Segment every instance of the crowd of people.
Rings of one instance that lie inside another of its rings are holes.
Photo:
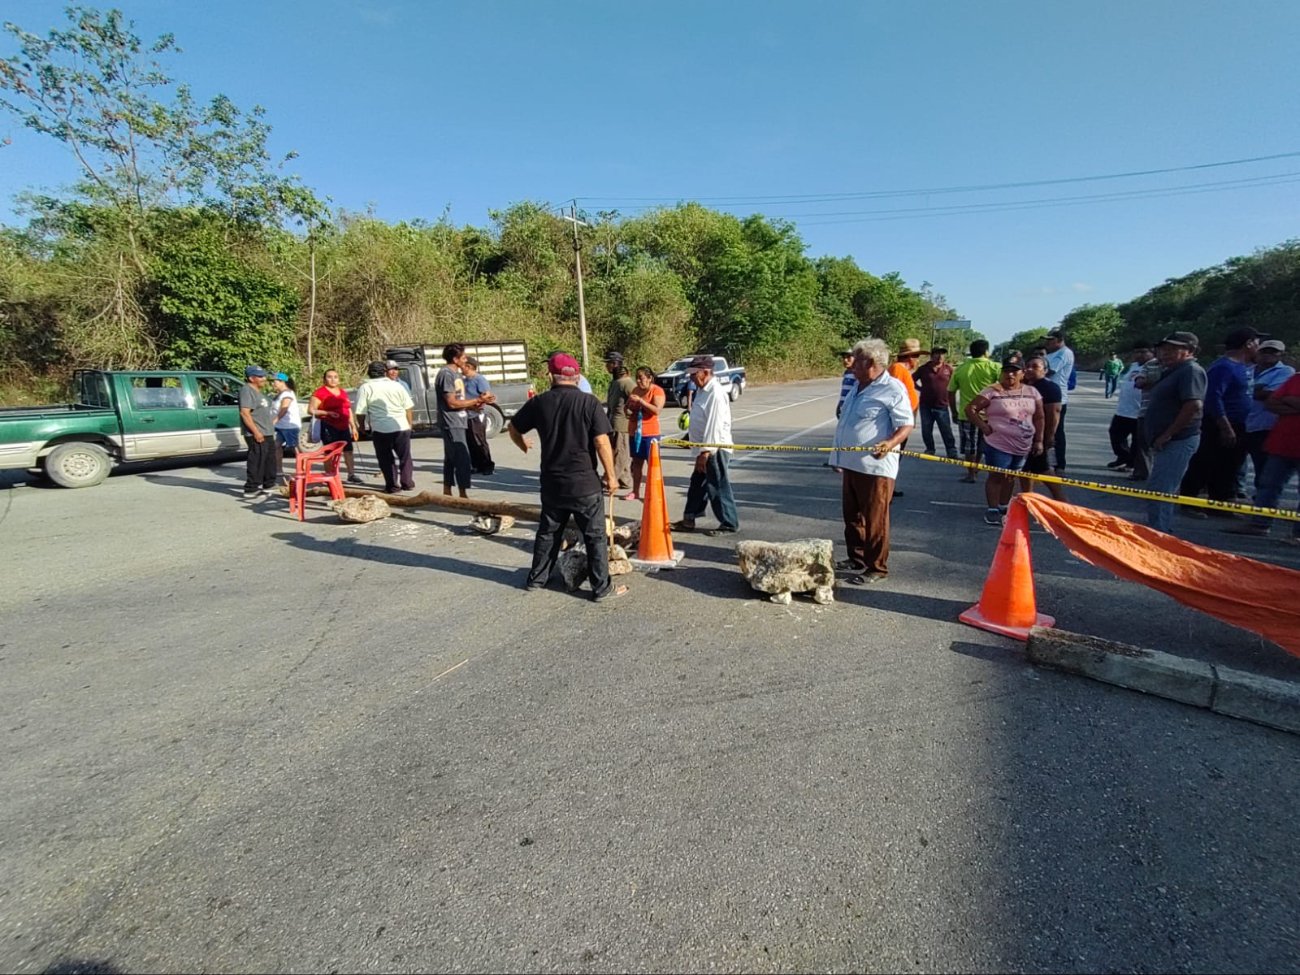
[[[945,348],[922,349],[918,339],[906,339],[893,355],[882,339],[864,339],[840,354],[845,369],[836,408],[837,426],[828,465],[840,474],[846,556],[835,565],[851,585],[868,585],[888,576],[890,504],[898,496],[899,452],[919,424],[927,454],[936,454],[936,426],[948,458],[965,461],[964,482],[976,481],[976,463],[995,468],[985,480],[985,523],[1001,526],[1014,491],[1034,489],[1035,481],[1016,474],[1060,473],[1066,469],[1065,416],[1077,372],[1064,334],[1053,330],[1038,349],[1009,351],[998,363],[990,359],[988,341],[976,340],[959,366],[949,365]],[[1282,361],[1286,346],[1247,327],[1227,336],[1224,354],[1205,370],[1197,361],[1199,338],[1183,330],[1132,348],[1128,366],[1115,354],[1102,369],[1107,398],[1117,398],[1109,433],[1115,460],[1107,466],[1156,491],[1230,501],[1243,498],[1247,467],[1253,474],[1255,504],[1273,508],[1291,478],[1300,473],[1300,376]],[[571,519],[585,540],[592,597],[600,601],[627,591],[609,579],[605,499],[641,500],[647,460],[662,437],[661,416],[667,398],[647,365],[630,373],[618,351],[604,356],[609,383],[604,404],[594,397],[575,357],[557,350],[546,359],[552,387],[527,402],[506,425],[511,441],[525,453],[533,447],[526,435],[539,435],[541,518],[526,588],[547,586]],[[413,402],[394,362],[372,362],[353,404],[332,369],[309,399],[308,414],[320,423],[321,443],[343,442],[349,482],[359,483],[350,458],[359,416],[367,419],[387,493],[413,489],[410,447]],[[702,354],[689,361],[689,428],[693,462],[683,513],[671,529],[690,533],[709,509],[719,522],[704,535],[735,534],[741,525],[730,475],[732,440],[730,402],[713,375],[714,358]],[[492,475],[494,468],[481,411],[495,396],[462,345],[449,344],[434,384],[444,449],[443,492],[467,497],[473,474]],[[271,377],[273,397],[262,392],[269,375],[252,365],[239,404],[250,452],[245,497],[257,497],[274,487],[282,457],[298,447],[300,425],[293,381],[282,372]],[[1147,522],[1163,532],[1172,530],[1173,503],[1152,500]],[[1257,516],[1231,530],[1266,536],[1271,520]],[[1063,499],[1062,486],[1051,484],[1051,494]],[[1186,509],[1191,517],[1207,517],[1201,509]]]

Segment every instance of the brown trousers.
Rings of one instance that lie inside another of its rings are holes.
[[[849,557],[856,562],[864,565],[867,572],[886,574],[890,547],[890,508],[895,482],[893,478],[843,470],[842,507],[845,526],[845,541]]]

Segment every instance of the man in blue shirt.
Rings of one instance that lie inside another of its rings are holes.
[[[1268,337],[1248,327],[1235,330],[1224,339],[1225,353],[1206,370],[1207,381],[1199,447],[1192,458],[1182,482],[1180,494],[1196,497],[1205,491],[1211,500],[1230,502],[1236,498],[1236,475],[1246,455],[1246,422],[1251,400],[1251,366],[1255,361],[1260,341]],[[1190,517],[1208,517],[1202,509],[1188,509]]]
[[[1267,455],[1264,449],[1264,442],[1277,420],[1277,416],[1267,408],[1267,399],[1297,371],[1282,361],[1286,348],[1283,342],[1272,339],[1260,341],[1252,384],[1252,398],[1246,420],[1247,450],[1254,466],[1254,483],[1257,491],[1260,486],[1261,474]]]
[[[1054,329],[1048,332],[1044,340],[1047,361],[1050,371],[1048,377],[1058,384],[1062,393],[1060,416],[1055,435],[1053,447],[1056,461],[1054,467],[1058,473],[1066,469],[1066,446],[1065,421],[1069,398],[1069,381],[1075,367],[1075,359],[1073,351],[1066,345],[1063,332],[1059,329]]]

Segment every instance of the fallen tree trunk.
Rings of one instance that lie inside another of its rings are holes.
[[[459,511],[469,514],[509,515],[519,520],[538,522],[541,516],[541,507],[502,501],[492,501],[484,499],[462,498],[424,490],[416,495],[394,495],[376,491],[351,488],[345,488],[345,494],[349,497],[378,497],[394,508],[414,508],[430,506]],[[329,495],[325,487],[314,487],[309,490],[309,496]],[[287,495],[287,489],[281,489],[281,493]]]

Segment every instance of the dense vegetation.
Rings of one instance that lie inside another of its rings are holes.
[[[1290,240],[1245,257],[1234,257],[1220,264],[1168,280],[1140,296],[1122,304],[1083,305],[1067,314],[1060,323],[1081,365],[1096,366],[1114,350],[1123,354],[1139,341],[1153,342],[1174,330],[1188,330],[1199,336],[1203,359],[1220,352],[1222,339],[1236,329],[1249,326],[1283,340],[1292,351],[1300,348],[1300,240]],[[1046,327],[1018,333],[998,348],[1027,350],[1041,342]]]

